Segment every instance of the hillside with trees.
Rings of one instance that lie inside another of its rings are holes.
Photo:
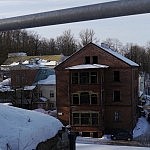
[[[100,39],[97,38],[94,31],[91,29],[86,29],[79,32],[79,37],[77,40],[71,32],[71,30],[63,31],[62,35],[58,36],[54,39],[55,38],[41,38],[37,33],[25,30],[14,30],[10,31],[0,32],[0,64],[2,64],[7,58],[8,53],[12,53],[23,52],[27,53],[28,56],[33,56],[50,55],[63,54],[67,56],[68,56],[75,52],[90,42],[92,42],[100,44]],[[150,73],[150,42],[148,42],[146,46],[140,46],[136,44],[130,43],[126,43],[128,44],[124,45],[117,39],[112,38],[108,38],[105,40],[101,42],[105,43],[111,48],[139,64],[141,66],[140,70],[145,72]]]

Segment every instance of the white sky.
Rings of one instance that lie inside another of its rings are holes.
[[[28,30],[30,30],[35,31],[43,37],[49,38],[54,37],[54,38],[60,35],[66,30],[71,29],[71,30],[77,40],[78,38],[79,32],[84,29],[92,29],[96,32],[96,37],[101,41],[107,38],[116,38],[118,39],[125,44],[125,43],[129,42],[130,43],[136,43],[140,45],[146,45],[147,42],[150,41],[150,36],[149,38],[150,32],[149,28],[150,22],[150,14],[141,14],[143,15],[128,16],[124,17],[120,17],[108,19],[103,19],[99,20],[89,21],[77,23],[72,23],[60,25],[55,25],[51,26],[34,28]],[[84,5],[93,4],[110,1],[113,1],[111,0],[63,0],[65,1],[59,0],[7,0],[0,0],[0,18],[6,18],[10,17],[23,15],[48,11],[66,8],[80,6]]]

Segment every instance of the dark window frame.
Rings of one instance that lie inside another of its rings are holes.
[[[91,63],[90,56],[85,56],[85,62],[84,63],[86,64],[90,64]]]
[[[80,84],[89,84],[90,82],[89,83],[90,79],[90,74],[89,76],[90,72],[80,72],[80,78],[79,76],[80,82]]]
[[[100,122],[99,116],[99,112],[73,112],[72,115],[72,125],[76,125],[87,126],[95,126],[99,125],[99,120]]]
[[[119,111],[115,111],[114,114],[113,118],[114,122],[120,122],[120,117],[121,119],[120,115],[120,112]]]
[[[72,104],[75,105],[80,105],[80,95],[78,93],[74,93],[73,95],[72,93]]]
[[[98,73],[96,72],[90,72],[90,82],[91,84],[95,84],[98,83]]]
[[[98,64],[98,56],[92,56],[92,63],[94,64]]]
[[[121,98],[121,92],[118,90],[114,90],[113,93],[113,101],[116,102],[120,102]]]
[[[80,95],[80,105],[87,105],[85,104],[89,105],[90,103],[90,93],[88,92],[81,92]]]
[[[72,74],[72,79],[71,77],[72,80],[72,84],[78,84],[79,82],[79,73],[77,72],[72,72],[71,76]]]
[[[98,101],[98,93],[84,92],[81,92],[77,93],[72,93],[72,105],[98,105],[99,104]],[[86,95],[81,95],[83,94],[88,94]]]
[[[50,90],[50,98],[54,98],[54,91],[52,90]]]
[[[82,72],[72,72],[71,75],[71,83],[74,84],[86,85],[87,84],[97,84],[99,82],[98,79],[98,72],[96,71],[92,71],[86,72],[88,71],[84,71]]]
[[[120,71],[114,71],[113,78],[114,81],[116,82],[120,82]]]

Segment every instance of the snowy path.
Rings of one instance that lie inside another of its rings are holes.
[[[117,146],[107,145],[103,145],[89,144],[81,144],[77,143],[76,146],[76,150],[150,150],[150,148],[148,147],[138,147],[124,146]]]

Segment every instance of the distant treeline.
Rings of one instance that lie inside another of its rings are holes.
[[[25,30],[15,30],[3,32],[0,32],[0,64],[2,64],[7,58],[8,53],[24,52],[31,56],[48,55],[64,54],[64,55],[68,56],[70,55],[84,46],[90,42],[92,42],[100,44],[100,39],[97,38],[94,31],[91,29],[86,29],[79,32],[79,38],[75,39],[74,35],[71,32],[71,30],[64,31],[61,35],[55,38],[41,38],[37,33]],[[146,46],[143,47],[136,44],[128,43],[124,45],[117,39],[112,38],[108,38],[105,40],[101,42],[105,43],[111,48],[139,64],[141,66],[139,70],[144,71],[150,73],[150,42],[148,42]]]

